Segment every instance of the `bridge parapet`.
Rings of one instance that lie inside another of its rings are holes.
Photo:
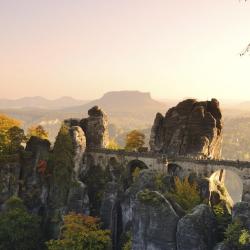
[[[145,152],[130,152],[123,150],[114,150],[102,148],[103,149],[92,149],[86,152],[91,153],[99,153],[107,155],[111,155],[126,156],[138,158],[145,158],[162,159],[166,158],[168,162],[188,162],[198,164],[210,165],[214,165],[219,166],[217,165],[233,167],[241,169],[242,168],[246,168],[250,169],[250,162],[246,161],[239,161],[227,160],[221,159],[223,160],[205,159],[197,159],[196,157],[188,156],[180,156],[172,157],[174,156],[169,157],[165,154],[152,152],[153,151]]]
[[[246,161],[241,161],[225,160],[221,160],[203,159],[198,159],[187,157],[169,157],[171,158],[167,158],[169,162],[173,161],[174,163],[175,161],[182,162],[187,162],[199,164],[210,165],[214,165],[218,166],[219,165],[224,166],[228,166],[238,168],[249,168],[250,170],[250,162]]]
[[[149,158],[153,158],[157,159],[162,157],[165,155],[163,154],[151,152],[131,152],[124,150],[116,150],[101,148],[103,149],[92,149],[86,152],[91,153],[100,153],[108,155],[111,154],[126,156],[135,157]]]

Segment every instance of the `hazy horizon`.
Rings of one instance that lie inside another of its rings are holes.
[[[0,98],[0,100],[7,100],[14,101],[19,100],[25,98],[42,98],[46,99],[50,101],[55,101],[64,98],[71,98],[75,100],[81,101],[85,101],[87,103],[96,100],[100,99],[106,94],[112,92],[116,93],[117,92],[138,92],[144,94],[149,93],[152,99],[157,101],[160,102],[176,102],[176,104],[181,101],[187,99],[192,98],[196,99],[200,101],[211,100],[209,99],[204,99],[196,98],[191,96],[187,96],[172,98],[165,97],[163,98],[159,98],[152,96],[153,95],[149,92],[145,92],[138,90],[120,90],[116,91],[111,91],[103,93],[98,97],[93,99],[81,98],[81,99],[70,96],[60,96],[53,98],[49,98],[45,96],[23,96],[19,98]],[[229,105],[238,104],[246,102],[250,102],[250,98],[248,99],[243,100],[237,99],[218,99],[219,102],[223,105]],[[217,97],[212,97],[215,98]]]
[[[250,41],[250,3],[241,2],[237,0],[207,1],[192,0],[188,1],[151,0],[105,1],[91,0],[75,1],[59,0],[51,1],[47,0],[39,1],[26,0],[22,1],[10,0],[0,2],[0,73],[1,98],[15,99],[26,96],[43,96],[50,99],[54,99],[64,96],[71,96],[78,99],[86,99],[91,100],[99,98],[106,92],[120,90],[139,90],[143,92],[150,92],[154,99],[182,99],[186,97],[194,97],[200,99],[210,99],[214,97],[220,100],[250,100],[250,76],[249,71],[250,61],[249,56],[239,57],[240,53]]]

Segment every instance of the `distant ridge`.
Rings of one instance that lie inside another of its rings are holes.
[[[37,96],[33,97],[25,97],[13,100],[9,99],[0,99],[0,109],[13,108],[32,108],[53,109],[59,109],[68,107],[81,105],[87,102],[88,101],[74,99],[74,98],[66,96],[54,100],[50,100],[40,96]]]
[[[120,113],[154,113],[154,114],[158,111],[166,111],[167,105],[164,103],[152,99],[150,93],[146,92],[134,91],[113,91],[106,93],[100,98],[77,107],[66,108],[64,111],[79,112],[87,111],[90,108],[94,106],[99,106],[106,112],[110,115]]]

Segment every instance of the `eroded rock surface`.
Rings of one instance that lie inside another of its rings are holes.
[[[70,127],[80,127],[83,131],[86,138],[86,148],[88,149],[92,149],[105,148],[107,145],[109,141],[108,128],[108,119],[106,113],[101,109],[97,106],[92,107],[88,112],[89,117],[88,118],[84,118],[80,120],[78,119],[68,119],[64,121],[65,124]],[[77,132],[79,136],[79,129]]]
[[[210,101],[200,102],[194,99],[188,99],[181,102],[175,107],[169,109],[165,116],[159,113],[157,114],[151,131],[150,142],[151,151],[165,153],[168,155],[181,155],[185,156],[189,155],[194,156],[201,156],[218,159],[221,155],[222,129],[222,116],[218,101],[215,98]]]
[[[85,133],[86,139],[86,143],[87,149],[103,148],[107,146],[108,142],[108,129],[107,131],[108,121],[107,116],[98,106],[94,106],[96,107],[91,108],[88,112],[89,117],[81,120],[80,125]]]
[[[144,196],[143,192],[138,193],[136,202],[133,208],[132,236],[132,249],[135,250],[141,249],[146,250],[176,250],[176,233],[177,223],[179,219],[178,215],[177,215],[169,202],[159,193],[155,191],[150,191]]]
[[[247,202],[239,202],[238,204],[237,202],[233,208],[232,213],[232,217],[233,221],[241,221],[242,224],[249,230],[250,230],[250,204]]]
[[[208,250],[212,249],[215,243],[216,231],[216,220],[214,215],[210,207],[204,204],[201,204],[193,209],[191,213],[183,217],[178,223],[177,232],[176,237],[177,235],[177,250]]]

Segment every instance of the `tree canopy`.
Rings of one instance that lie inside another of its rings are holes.
[[[27,137],[28,139],[32,136],[35,136],[41,139],[48,139],[48,135],[49,136],[47,131],[42,127],[44,126],[39,125],[37,126],[32,126],[29,128],[28,129]]]
[[[23,203],[22,200],[17,197],[11,197],[5,204],[5,210],[0,213],[0,250],[30,250],[39,249],[41,241],[40,221],[38,216],[32,215],[27,212],[26,208]]]
[[[101,250],[110,249],[111,243],[110,232],[107,230],[101,230],[100,223],[99,219],[89,216],[78,214],[72,213],[64,216],[64,223],[61,229],[61,234],[59,240],[52,240],[47,242],[48,250]]]
[[[138,130],[134,130],[130,132],[129,132],[126,137],[126,144],[125,149],[129,151],[137,150],[142,147],[145,143],[145,135],[139,131]]]
[[[18,149],[21,143],[24,139],[24,133],[22,129],[20,128],[21,122],[15,119],[9,117],[3,114],[0,114],[0,153],[8,154],[15,153]]]

